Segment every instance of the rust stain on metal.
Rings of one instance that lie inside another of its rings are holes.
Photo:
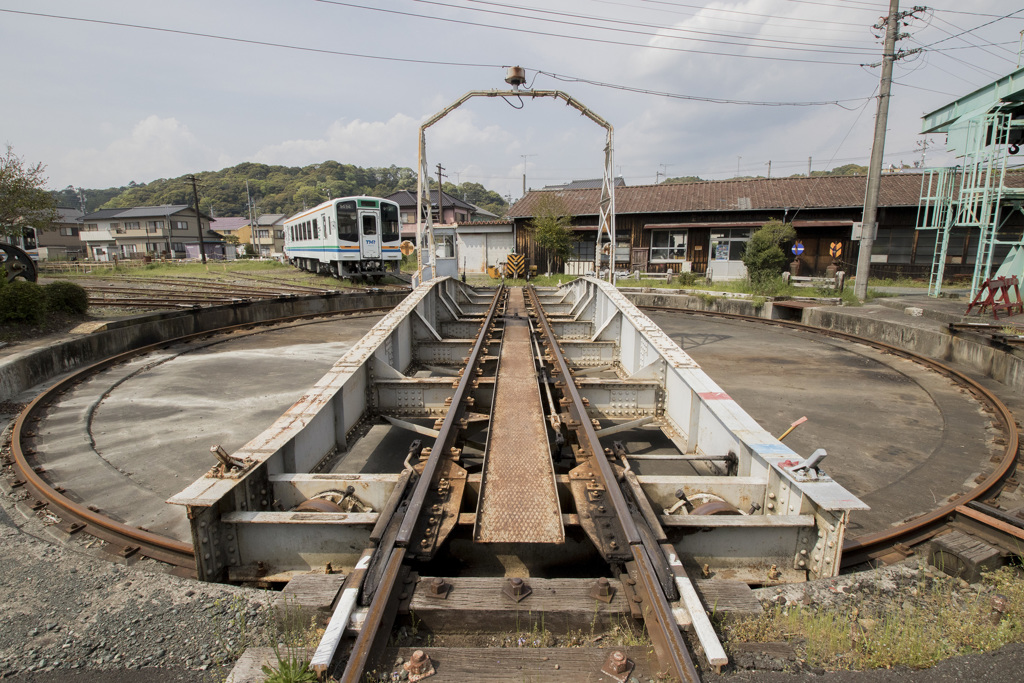
[[[474,539],[483,543],[564,543],[564,532],[534,359],[530,325],[522,288],[511,288],[504,320],[504,338],[500,353],[488,447],[485,459]]]

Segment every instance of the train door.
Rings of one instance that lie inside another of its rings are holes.
[[[377,259],[381,258],[381,241],[379,215],[379,211],[364,211],[360,210],[360,238],[361,254],[364,259]]]

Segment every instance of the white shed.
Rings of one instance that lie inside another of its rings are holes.
[[[510,221],[495,221],[491,222],[457,223],[459,266],[468,273],[486,273],[489,266],[495,266],[504,261],[513,250],[515,245],[513,225]]]

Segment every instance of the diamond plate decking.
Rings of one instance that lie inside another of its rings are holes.
[[[564,534],[531,338],[531,329],[522,288],[511,288],[505,314],[504,336],[500,354],[488,445],[484,466],[474,540],[483,543],[564,543]]]

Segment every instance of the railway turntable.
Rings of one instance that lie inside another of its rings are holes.
[[[332,604],[333,615],[312,664],[354,682],[377,665],[397,612],[411,612],[435,632],[531,627],[567,631],[637,619],[650,636],[655,657],[624,649],[580,653],[573,667],[543,675],[568,680],[625,680],[631,671],[666,671],[684,681],[697,676],[679,626],[693,628],[712,667],[727,663],[700,600],[728,580],[734,585],[790,582],[837,575],[849,512],[867,507],[823,471],[824,449],[803,458],[766,432],[653,323],[612,286],[587,277],[558,288],[475,289],[448,277],[420,285],[266,431],[232,454],[214,447],[217,465],[170,501],[187,507],[199,577],[211,581],[283,583],[311,574],[342,573],[345,581]],[[457,649],[414,656],[416,672],[435,666],[439,681],[468,676],[494,653]],[[551,656],[539,652],[522,671]]]

